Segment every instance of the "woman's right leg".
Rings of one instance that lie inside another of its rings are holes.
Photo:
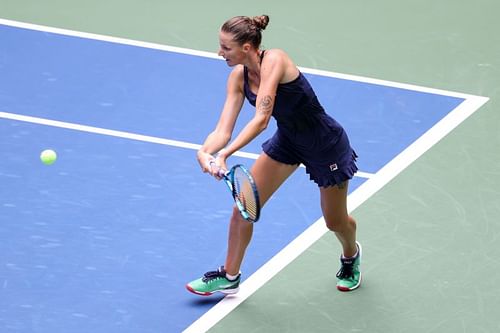
[[[206,272],[202,278],[192,281],[186,285],[187,289],[195,294],[207,296],[217,292],[221,292],[227,294],[232,294],[238,292],[240,279],[238,276],[241,264],[243,260],[246,249],[251,239],[253,231],[253,223],[248,222],[242,218],[238,210],[234,208],[230,221],[227,254],[224,269],[220,268],[216,271]],[[258,188],[260,202],[262,207],[283,182],[297,169],[298,165],[289,165],[278,162],[274,160],[264,153],[262,153],[252,167],[251,172]],[[236,276],[236,278],[229,277],[228,275]]]
[[[266,154],[262,153],[252,167],[251,172],[258,189],[261,207],[263,207],[270,197],[291,174],[297,169],[298,165],[290,165],[278,162],[270,157]],[[238,275],[246,249],[252,237],[253,229],[253,223],[250,223],[242,218],[237,208],[233,208],[233,212],[230,221],[228,240],[228,246],[227,255],[224,267],[226,272],[231,275]]]

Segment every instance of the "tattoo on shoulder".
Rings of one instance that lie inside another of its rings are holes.
[[[269,95],[267,95],[263,97],[258,106],[258,111],[262,113],[267,114],[272,112],[273,104],[273,100],[271,96]]]

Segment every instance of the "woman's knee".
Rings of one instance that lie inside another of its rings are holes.
[[[252,224],[250,223],[243,218],[239,210],[236,206],[234,206],[232,212],[231,218],[230,220],[232,224],[240,225],[244,226]]]
[[[342,232],[348,229],[354,228],[355,229],[356,228],[356,224],[354,220],[351,216],[347,215],[348,216],[345,216],[325,217],[325,220],[327,228],[331,231],[336,232]]]

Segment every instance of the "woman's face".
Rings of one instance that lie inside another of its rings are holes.
[[[220,45],[218,55],[223,57],[228,65],[229,66],[234,66],[238,64],[243,64],[247,56],[250,45],[248,44],[239,45],[238,43],[233,40],[233,34],[221,31],[219,34],[219,43]]]

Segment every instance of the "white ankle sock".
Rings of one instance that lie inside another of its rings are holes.
[[[354,259],[358,256],[359,252],[359,248],[357,246],[357,251],[354,256],[351,257],[347,257],[342,254],[342,258],[345,259]]]

